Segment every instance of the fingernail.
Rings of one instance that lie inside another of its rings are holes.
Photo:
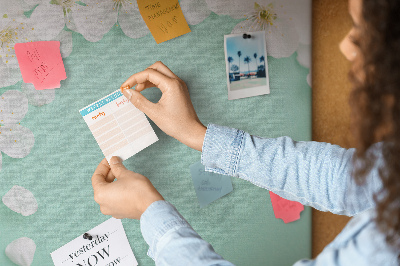
[[[120,90],[121,88],[121,92],[124,92],[124,90],[130,89],[128,85],[127,85],[123,87],[121,86]]]
[[[114,156],[110,159],[110,164],[117,164],[122,163],[122,161],[120,157]]]
[[[130,89],[126,89],[128,90],[124,90],[124,93],[127,95],[125,95],[128,99],[129,101],[131,99],[132,95],[132,90]]]

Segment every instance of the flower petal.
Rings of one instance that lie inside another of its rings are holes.
[[[26,237],[22,237],[17,239],[12,242],[6,247],[5,252],[6,256],[13,262],[18,265],[23,266],[30,266],[32,263],[34,256],[36,248],[36,245],[32,239]]]
[[[125,11],[122,7],[120,11],[119,10],[118,23],[125,34],[127,36],[131,38],[139,38],[144,36],[148,34],[149,30],[140,13],[138,10]]]
[[[64,27],[65,23],[64,18],[63,6],[57,5],[46,3],[48,4],[41,4],[35,8],[29,19],[32,24],[37,36],[39,36],[43,40],[51,40],[55,38],[61,31]]]
[[[307,45],[305,44],[299,43],[299,46],[297,50],[297,60],[303,67],[310,68],[311,64],[311,45]]]
[[[15,90],[9,90],[1,95],[0,100],[0,124],[15,124],[22,120],[26,114],[28,110],[28,100],[24,94],[19,91]]]
[[[191,1],[193,0],[181,0],[180,3],[181,8],[186,20],[188,24],[193,25],[199,24],[200,23],[211,14],[211,12],[208,8],[207,4],[205,0]]]
[[[62,30],[59,35],[54,38],[54,40],[59,41],[60,41],[60,52],[62,57],[64,58],[69,56],[72,51],[72,32],[68,31]]]
[[[13,85],[19,81],[22,80],[22,76],[19,68],[11,68],[9,67],[4,63],[0,60],[0,87],[4,87]],[[1,117],[1,113],[0,115]]]
[[[9,20],[7,24],[2,24],[0,31],[2,31],[2,44],[0,47],[0,56],[3,62],[9,67],[16,68],[20,68],[15,53],[14,47],[15,43],[22,43],[26,42],[33,41],[35,36],[29,23],[28,19],[21,17],[20,18]]]
[[[311,0],[295,0],[297,1],[289,0],[280,0],[279,5],[278,5],[282,10],[285,14],[288,19],[293,20],[295,28],[299,34],[299,42],[306,44],[311,44],[311,26],[312,20],[311,22],[312,16],[311,12],[312,10],[312,5]]]
[[[41,106],[49,103],[53,101],[55,97],[55,89],[43,90],[36,90],[33,84],[29,83],[25,83],[23,82],[21,86],[22,91],[26,96],[28,98],[29,104],[36,106]]]
[[[15,212],[22,214],[24,216],[28,216],[34,214],[38,208],[38,204],[33,194],[28,190],[20,186],[14,185],[2,198],[3,203],[10,209]]]
[[[20,16],[23,16],[23,9],[22,9],[20,4],[19,1],[11,1],[3,0],[5,1],[1,1],[0,18],[8,18],[13,19]]]
[[[18,124],[12,125],[4,125],[0,127],[0,150],[9,156],[13,158],[23,158],[29,154],[34,144],[34,135],[29,129]]]
[[[242,18],[249,12],[254,11],[254,2],[252,1],[234,0],[206,0],[209,9],[215,13],[219,15],[228,15],[235,19]]]
[[[102,39],[103,35],[107,33],[117,21],[117,11],[113,9],[113,1],[89,1],[85,1],[86,6],[82,6],[78,5],[74,6],[72,14],[73,20],[78,32],[82,34],[85,39],[91,42],[96,42]]]

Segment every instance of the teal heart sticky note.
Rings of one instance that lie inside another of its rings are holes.
[[[231,179],[231,177],[210,172],[206,172],[204,167],[200,161],[190,166],[193,183],[196,193],[200,207],[202,208],[214,201],[229,193],[233,190]]]

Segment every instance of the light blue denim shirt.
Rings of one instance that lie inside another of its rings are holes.
[[[268,139],[252,136],[242,131],[210,124],[203,142],[202,163],[206,166],[206,170],[243,179],[277,194],[286,199],[296,201],[323,211],[350,216],[354,216],[340,234],[313,260],[307,259],[296,262],[295,266],[314,265],[328,266],[333,265],[398,265],[397,260],[398,252],[386,244],[384,235],[380,233],[374,220],[375,214],[373,196],[381,187],[378,169],[382,162],[378,151],[376,165],[363,186],[357,185],[351,176],[353,149],[346,149],[326,143],[310,142],[297,142],[287,137]],[[201,238],[171,204],[165,201],[156,201],[142,215],[140,221],[142,234],[149,247],[148,255],[154,259],[157,265],[232,265],[213,250],[212,246]],[[374,149],[379,151],[379,143]]]

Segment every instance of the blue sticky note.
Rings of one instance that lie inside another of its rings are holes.
[[[190,169],[194,186],[200,207],[202,208],[206,206],[212,202],[229,193],[233,190],[232,184],[230,176],[227,176],[205,171],[205,167],[200,163],[202,162],[198,162],[190,166]]]

